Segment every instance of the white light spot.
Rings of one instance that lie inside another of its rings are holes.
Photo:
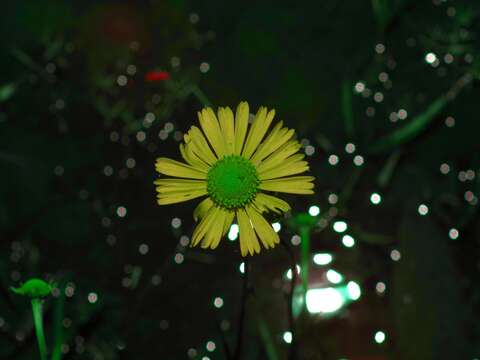
[[[350,248],[354,246],[355,245],[355,241],[353,237],[349,235],[344,235],[342,239],[342,242],[344,246]]]
[[[334,193],[333,193],[328,196],[328,202],[333,205],[334,203],[335,205],[338,201],[338,196]]]
[[[377,293],[382,294],[386,291],[386,284],[382,282],[379,282],[377,283],[375,288]]]
[[[206,62],[202,62],[200,65],[200,72],[205,73],[209,71],[210,69],[210,64]]]
[[[305,154],[308,156],[312,156],[315,152],[315,148],[311,145],[307,145],[305,148]]]
[[[311,216],[316,216],[320,214],[320,208],[317,206],[311,206],[308,211]]]
[[[401,109],[399,110],[397,115],[399,119],[404,120],[408,117],[408,113],[405,109]]]
[[[317,253],[319,254],[315,254],[313,258],[314,263],[318,265],[326,265],[332,262],[333,258],[331,254],[325,253]]]
[[[339,273],[336,271],[332,269],[331,269],[327,271],[326,276],[329,281],[334,284],[337,284],[343,281],[343,276]]]
[[[357,82],[354,87],[356,92],[359,93],[363,92],[365,89],[365,84],[362,82]]]
[[[176,229],[177,229],[181,226],[181,222],[182,223],[180,218],[174,217],[176,218],[173,218],[171,222],[171,226]]]
[[[355,282],[354,281],[350,281],[347,285],[347,289],[348,295],[351,300],[357,300],[360,298],[361,294],[361,289],[359,285]]]
[[[239,232],[239,228],[238,224],[232,224],[229,230],[228,237],[230,241],[234,241],[238,238]]]
[[[335,232],[341,233],[346,231],[348,227],[347,223],[343,221],[336,221],[335,223],[334,221],[333,228]]]
[[[386,338],[386,334],[382,331],[377,331],[375,334],[374,338],[376,343],[380,344],[384,342]]]
[[[301,243],[301,237],[298,235],[293,235],[291,239],[291,241],[292,245],[297,246]]]
[[[353,160],[353,162],[356,166],[360,166],[363,165],[364,161],[364,158],[360,155],[356,155]]]
[[[332,313],[338,311],[344,304],[344,299],[340,292],[334,288],[328,287],[330,288],[312,289],[308,290],[306,294],[306,302],[307,310],[311,313]]]
[[[333,154],[329,156],[328,160],[329,164],[334,166],[338,164],[339,160],[339,157],[337,155]]]
[[[428,206],[424,204],[420,204],[418,208],[418,213],[423,216],[427,215],[429,211]]]
[[[120,206],[118,207],[116,212],[118,216],[122,218],[126,216],[127,212],[127,210],[124,206]]]
[[[450,116],[445,119],[445,125],[450,128],[451,128],[455,126],[455,119],[451,116]]]
[[[355,152],[356,148],[355,144],[351,143],[347,143],[345,147],[345,151],[350,154],[351,154]]]
[[[239,266],[239,269],[240,273],[244,274],[245,272],[245,263],[243,262],[241,262]]]
[[[139,246],[139,250],[140,254],[145,255],[147,254],[149,250],[149,246],[146,244],[142,244]]]
[[[450,239],[454,240],[458,239],[459,235],[459,231],[455,228],[451,228],[449,231],[449,235]]]
[[[89,303],[93,304],[97,302],[98,300],[98,295],[96,293],[92,292],[88,294],[88,299]]]
[[[117,78],[117,84],[120,86],[125,86],[127,84],[128,80],[126,76],[124,75],[119,75]]]
[[[274,230],[274,231],[278,233],[281,229],[281,224],[278,222],[274,222],[276,223],[272,223],[272,227]]]
[[[370,200],[372,204],[377,205],[381,202],[381,195],[377,193],[372,193],[370,197]]]
[[[222,298],[220,297],[216,297],[214,300],[214,306],[217,308],[221,308],[223,306],[224,302]]]
[[[449,173],[450,171],[450,166],[446,163],[442,163],[440,167],[440,172],[445,175]]]
[[[437,60],[437,56],[433,53],[431,52],[427,54],[426,53],[425,60],[427,63],[432,64]]]
[[[290,331],[286,331],[285,333],[284,331],[283,337],[283,341],[284,339],[285,343],[290,344],[292,342],[293,338],[293,336],[291,332]]]
[[[175,254],[174,259],[175,263],[180,264],[184,262],[184,255],[180,253],[176,253],[178,254]]]
[[[401,259],[401,255],[400,251],[399,251],[395,249],[391,251],[390,256],[393,261],[399,261]]]
[[[206,347],[207,351],[212,352],[216,349],[216,344],[212,341],[208,341],[206,345]]]
[[[290,268],[286,273],[286,277],[290,280],[292,279],[292,271]],[[301,273],[301,269],[299,265],[296,265],[296,267],[297,275]]]

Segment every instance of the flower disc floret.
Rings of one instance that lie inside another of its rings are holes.
[[[258,186],[260,182],[255,166],[249,160],[237,155],[230,155],[223,158],[215,163],[209,171],[207,177],[207,190],[210,196],[216,205],[228,209],[236,209],[245,206],[253,200],[258,190]]]

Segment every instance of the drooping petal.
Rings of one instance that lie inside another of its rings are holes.
[[[247,131],[249,115],[249,106],[247,102],[241,102],[238,106],[236,110],[235,123],[235,143],[234,152],[236,155],[240,155],[243,147],[245,138]]]
[[[241,208],[237,210],[237,217],[240,229],[240,244],[241,252],[242,256],[246,256],[248,252],[252,256],[255,252],[260,253],[260,246],[256,235],[253,229],[252,224],[245,210]]]
[[[247,138],[242,154],[245,158],[249,159],[260,143],[265,135],[275,115],[274,109],[267,113],[267,109],[265,107],[261,107],[258,111],[253,122],[249,132]]]
[[[207,197],[198,204],[194,211],[193,216],[194,220],[197,221],[205,216],[210,209],[213,205],[213,201],[208,197]]]
[[[257,171],[260,172],[268,170],[274,168],[283,163],[283,161],[289,157],[294,154],[301,148],[301,144],[294,140],[290,140],[285,144],[264,160],[257,166]]]
[[[188,132],[188,133],[184,135],[184,139],[186,146],[191,147],[191,150],[203,161],[212,166],[217,160],[216,156],[215,156],[203,134],[199,128],[193,125]]]
[[[278,214],[285,213],[291,209],[288,203],[276,197],[266,194],[260,192],[257,194],[255,199],[253,203],[256,206],[260,213],[262,213],[266,211],[270,211],[274,212]]]
[[[262,181],[259,186],[259,189],[269,191],[282,192],[286,193],[301,194],[313,194],[314,185],[312,182],[315,178],[311,176],[294,176],[296,177],[291,177]]]
[[[201,113],[199,111],[198,115],[201,127],[218,158],[224,157],[225,153],[225,141],[222,135],[221,129],[215,114],[211,108],[204,108]]]
[[[281,165],[271,169],[258,172],[260,180],[265,180],[283,177],[297,174],[302,173],[309,170],[308,162],[304,161],[300,161],[306,156],[303,154],[296,154],[284,160]]]
[[[223,237],[226,233],[231,225],[234,217],[234,211],[226,210],[222,210],[224,211],[223,228],[222,230],[220,227],[221,232],[220,236],[216,236],[212,241],[210,245],[210,249],[215,249],[218,245]],[[221,217],[217,220],[220,222],[218,222],[220,225],[221,218],[223,217]]]
[[[225,152],[227,156],[234,153],[235,141],[235,133],[234,116],[232,110],[228,107],[223,108],[218,108],[218,116],[222,133],[226,144],[226,148]]]
[[[206,189],[204,190],[187,190],[183,191],[181,190],[173,192],[165,193],[159,193],[157,196],[157,201],[159,205],[163,205],[170,204],[187,201],[192,199],[206,195],[207,193]]]
[[[263,216],[252,207],[249,205],[245,207],[248,216],[251,220],[254,229],[261,241],[265,248],[272,248],[280,242],[279,236],[274,230],[272,226],[267,222]]]
[[[170,176],[185,178],[200,179],[206,179],[207,173],[191,166],[168,158],[157,158],[155,167],[157,171],[162,174]]]
[[[228,212],[224,225],[223,233],[222,236],[225,236],[229,229],[232,224],[233,220],[235,216],[235,212],[233,211],[228,211]]]
[[[206,234],[209,230],[211,226],[215,226],[215,220],[217,215],[221,208],[214,206],[212,206],[207,212],[195,229],[193,233],[191,245],[195,246],[204,238]]]
[[[210,226],[205,235],[201,243],[201,247],[205,249],[208,248],[215,249],[218,245],[221,239],[223,230],[223,226],[218,225],[220,224],[223,225],[225,221],[227,215],[227,211],[221,208],[220,208],[216,215],[214,223]]]

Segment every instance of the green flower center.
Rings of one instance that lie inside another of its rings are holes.
[[[210,196],[216,205],[229,209],[236,209],[244,206],[253,200],[258,189],[259,181],[258,175],[256,169],[252,163],[243,157],[236,155],[229,155],[216,162],[209,171],[207,177],[207,189]]]

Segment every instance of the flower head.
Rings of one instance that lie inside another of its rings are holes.
[[[25,296],[32,298],[39,298],[44,297],[48,295],[53,291],[54,285],[48,283],[40,279],[32,278],[27,281],[18,288],[10,287],[11,291],[17,294]]]
[[[279,237],[262,214],[268,212],[282,213],[291,209],[287,202],[264,192],[279,192],[299,194],[313,194],[313,176],[294,176],[309,170],[308,163],[303,160],[304,155],[297,153],[301,146],[294,138],[294,130],[284,127],[281,121],[267,134],[275,114],[274,110],[267,111],[265,107],[260,108],[249,127],[249,104],[243,101],[237,108],[235,116],[230,108],[218,108],[217,116],[211,108],[206,108],[198,113],[201,129],[193,125],[184,138],[184,143],[180,145],[180,151],[187,164],[166,158],[157,158],[156,169],[159,173],[176,178],[160,178],[156,180],[159,205],[175,203],[206,196],[195,209],[193,216],[196,221],[200,221],[192,236],[192,246],[200,245],[204,248],[216,248],[236,217],[240,230],[240,247],[242,256],[260,252],[260,243],[267,249],[279,244]]]

